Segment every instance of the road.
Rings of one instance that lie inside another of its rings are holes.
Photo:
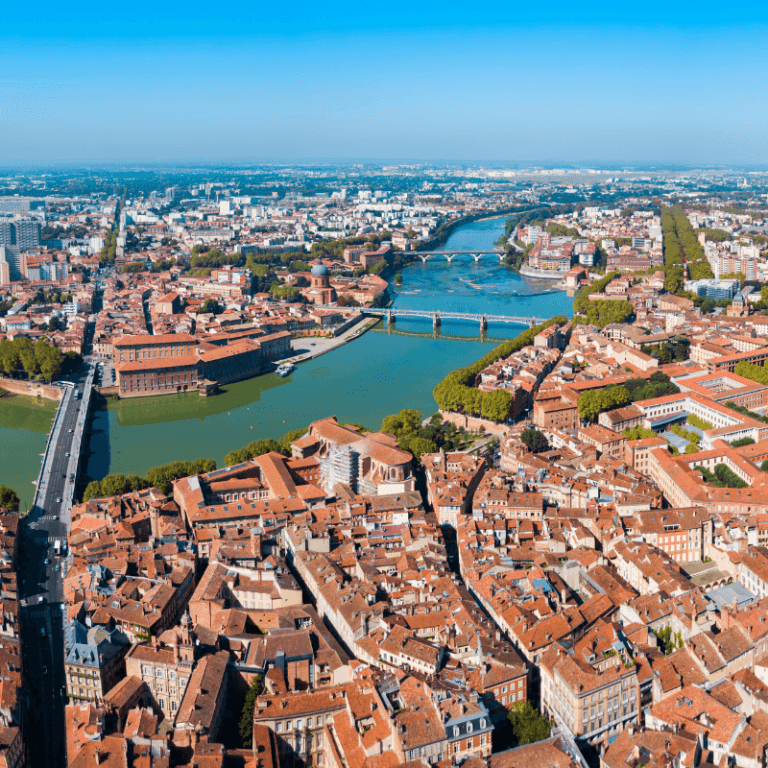
[[[24,664],[24,728],[29,766],[66,766],[64,718],[65,693],[63,621],[62,602],[63,596],[62,575],[65,559],[54,554],[54,543],[57,539],[65,544],[71,519],[71,504],[75,488],[80,438],[87,414],[83,400],[74,398],[74,388],[68,388],[56,420],[45,462],[35,505],[21,525],[21,550],[18,571],[21,595],[21,636]],[[85,370],[73,381],[83,394],[90,385],[89,372]]]

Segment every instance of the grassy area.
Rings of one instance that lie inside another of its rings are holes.
[[[56,401],[24,395],[7,394],[0,399],[0,427],[8,429],[25,429],[36,433],[49,431],[58,405]]]

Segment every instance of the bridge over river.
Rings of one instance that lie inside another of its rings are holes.
[[[383,308],[364,308],[359,310],[360,314],[376,316],[386,318],[388,326],[395,323],[397,317],[410,318],[431,318],[433,322],[433,328],[439,328],[443,320],[456,320],[475,321],[480,323],[481,332],[487,330],[488,323],[503,323],[521,325],[531,327],[544,322],[547,318],[457,312],[409,309]]]
[[[483,255],[496,256],[501,263],[505,260],[506,252],[500,248],[493,248],[489,249],[449,250],[425,251],[415,251],[412,253],[420,258],[424,264],[433,256],[444,256],[450,265],[454,258],[461,255],[467,255],[472,256],[476,264]]]

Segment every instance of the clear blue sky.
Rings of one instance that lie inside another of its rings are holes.
[[[136,160],[357,158],[426,160],[768,164],[768,57],[766,50],[768,11],[764,3],[650,2],[639,3],[593,2],[505,3],[398,0],[261,3],[257,1],[121,3],[95,2],[62,3],[45,0],[36,4],[4,3],[0,32],[0,164],[56,160]]]

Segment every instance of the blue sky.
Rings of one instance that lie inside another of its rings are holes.
[[[706,164],[768,164],[768,58],[765,51],[768,13],[764,4],[739,2],[724,6],[704,2],[582,3],[390,2],[245,2],[57,3],[43,1],[30,7],[15,2],[4,9],[0,39],[0,165],[56,160],[334,159],[343,158],[541,162],[616,162]]]

